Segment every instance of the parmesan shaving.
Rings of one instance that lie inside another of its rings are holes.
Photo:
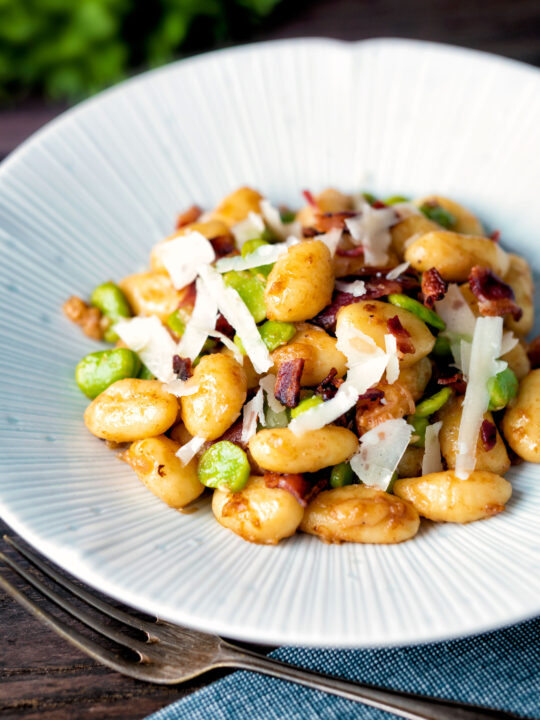
[[[441,421],[428,425],[425,432],[425,448],[422,463],[422,475],[438,472],[442,471],[441,451],[439,439],[439,433],[442,426],[442,420]]]
[[[197,436],[193,436],[189,442],[185,444],[176,452],[176,456],[179,458],[183,465],[187,465],[197,454],[205,443],[207,439]]]
[[[366,294],[366,286],[364,281],[360,280],[355,281],[351,282],[336,281],[335,286],[340,291],[351,294],[355,297],[360,297]]]
[[[262,339],[252,315],[238,293],[233,288],[226,286],[220,273],[214,268],[208,265],[199,267],[199,274],[207,291],[225,318],[236,331],[254,367],[256,373],[260,374],[266,372],[273,364],[267,348]]]
[[[410,441],[413,428],[403,419],[391,419],[380,424],[360,437],[360,449],[350,460],[351,468],[355,473],[366,485],[386,491],[391,483],[392,477]]]
[[[314,239],[323,242],[327,246],[331,256],[334,256],[340,241],[343,233],[341,228],[331,228],[327,233],[315,236]]]
[[[170,393],[178,397],[184,397],[192,395],[199,391],[199,385],[193,384],[191,378],[185,381],[179,379],[175,379],[170,381],[165,385],[165,389]]]
[[[237,345],[229,338],[223,333],[216,330],[208,330],[208,336],[214,338],[219,339],[222,344],[226,347],[232,351],[235,360],[243,367],[244,361],[244,357],[241,352]]]
[[[247,218],[234,225],[231,229],[231,231],[234,237],[238,248],[241,248],[247,241],[261,236],[265,229],[264,221],[260,214],[250,211]]]
[[[410,264],[409,262],[403,262],[397,266],[387,273],[386,278],[390,280],[396,279],[409,268]]]
[[[359,396],[359,392],[351,382],[345,381],[339,388],[335,396],[331,399],[306,410],[291,421],[288,427],[295,435],[300,435],[308,431],[319,429],[331,423],[356,404]]]
[[[288,252],[289,248],[298,243],[297,238],[291,236],[285,242],[262,245],[251,253],[247,254],[245,258],[239,255],[220,259],[216,264],[216,269],[220,272],[227,272],[231,270],[239,271],[258,267],[269,264],[275,263],[280,257]]]
[[[384,335],[387,358],[386,375],[387,383],[392,384],[397,381],[400,371],[396,336],[390,334],[386,334]]]
[[[178,353],[181,357],[185,357],[194,360],[200,353],[208,336],[210,329],[214,329],[217,318],[217,305],[213,298],[205,291],[205,287],[200,278],[196,279],[196,299],[192,314],[187,324],[181,339],[178,345]]]
[[[340,321],[336,335],[337,339],[337,348],[346,356],[348,369],[347,382],[353,385],[357,390],[359,395],[364,393],[370,387],[379,381],[387,367],[390,358],[389,354],[380,349],[372,338],[362,332],[347,319]]]
[[[488,380],[507,365],[497,360],[501,352],[503,321],[502,317],[480,317],[476,321],[470,356],[468,382],[464,400],[458,438],[458,449],[455,470],[456,476],[461,479],[467,479],[470,473],[474,470],[476,461],[476,448],[479,434],[484,414],[487,410],[489,402],[489,394],[487,386]]]
[[[123,342],[132,350],[137,352],[142,362],[157,379],[163,382],[168,382],[175,379],[172,366],[173,355],[177,353],[177,346],[173,339],[157,317],[153,315],[149,317],[136,317],[118,322],[114,326],[115,331]]]
[[[302,232],[302,228],[300,222],[296,221],[289,223],[283,223],[279,210],[272,205],[266,198],[260,202],[260,207],[263,218],[270,229],[279,239],[284,240],[290,236],[301,238]]]
[[[506,331],[503,335],[501,347],[501,356],[503,356],[509,352],[516,347],[519,341],[512,331]]]
[[[155,247],[155,252],[165,267],[175,288],[180,289],[192,282],[197,277],[197,269],[200,264],[210,263],[215,260],[215,252],[209,240],[198,232],[194,231],[174,239],[159,244]]]
[[[449,284],[447,292],[442,300],[435,303],[435,309],[437,313],[443,320],[446,326],[445,334],[452,334],[472,337],[474,332],[476,319],[474,314],[467,303],[457,284]]]
[[[374,208],[368,203],[364,202],[360,207],[359,215],[346,219],[345,223],[355,245],[362,245],[364,252],[364,260],[366,265],[371,266],[384,265],[388,260],[388,250],[391,240],[389,229],[396,221],[396,212],[392,207],[380,208]]]
[[[264,399],[263,390],[261,387],[254,397],[244,405],[243,412],[243,421],[241,439],[242,443],[247,443],[252,436],[257,432],[257,421],[259,420],[261,425],[265,426],[264,405]]]
[[[275,390],[276,376],[273,374],[268,374],[260,379],[259,384],[266,394],[267,396],[267,401],[268,405],[273,412],[276,413],[284,412],[287,408],[275,398]]]

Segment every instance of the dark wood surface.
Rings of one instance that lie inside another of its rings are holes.
[[[0,593],[0,716],[4,719],[77,720],[104,719],[139,720],[148,714],[214,680],[218,675],[214,674],[180,687],[167,688],[149,685],[126,678],[99,665],[45,628],[4,594]],[[540,65],[540,0],[491,0],[482,4],[463,0],[320,0],[295,4],[290,0],[284,0],[288,10],[280,12],[278,19],[257,36],[254,40],[301,36],[326,36],[351,40],[382,36],[418,38],[472,47]],[[0,111],[0,160],[27,137],[62,110],[61,106],[49,106],[36,102],[27,102],[22,107]],[[0,534],[9,530],[0,520]]]

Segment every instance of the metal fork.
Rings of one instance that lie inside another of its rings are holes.
[[[27,610],[61,636],[101,663],[125,675],[144,681],[161,684],[173,684],[185,682],[215,668],[233,668],[257,672],[359,702],[409,720],[477,720],[491,718],[516,718],[517,716],[497,710],[354,683],[337,678],[302,669],[234,645],[217,636],[181,627],[159,620],[152,622],[138,618],[104,601],[63,575],[14,538],[4,536],[5,541],[32,565],[31,572],[13,558],[0,552],[0,559],[39,592],[69,614],[96,632],[135,653],[134,659],[129,659],[95,641],[43,609],[0,574],[0,586]],[[106,616],[142,633],[146,640],[139,640],[113,627],[96,613],[65,598],[38,577],[36,570]]]

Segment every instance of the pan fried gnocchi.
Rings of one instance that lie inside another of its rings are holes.
[[[64,313],[90,337],[108,344],[80,360],[74,378],[90,401],[83,418],[89,432],[112,445],[149,491],[176,510],[211,492],[214,518],[225,528],[251,543],[276,544],[300,531],[331,543],[398,543],[414,538],[422,521],[465,523],[486,519],[503,511],[513,491],[504,475],[516,458],[540,463],[540,338],[526,343],[534,322],[533,280],[527,260],[502,248],[497,230],[490,235],[478,218],[455,200],[434,194],[411,200],[398,196],[380,199],[367,193],[345,194],[331,187],[315,196],[304,190],[305,205],[294,211],[273,205],[255,189],[242,187],[221,200],[215,209],[204,212],[195,204],[182,213],[170,235],[149,249],[149,269],[98,285],[87,300],[74,296],[64,304]]]

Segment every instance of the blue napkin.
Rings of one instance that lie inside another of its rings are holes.
[[[361,682],[488,706],[526,716],[540,718],[540,617],[502,630],[448,642],[399,648],[355,650],[313,649],[283,647],[272,652],[271,656],[290,663]],[[354,719],[387,720],[391,715],[353,702],[278,680],[243,671],[236,672],[149,716],[148,720],[318,720],[350,720]]]

